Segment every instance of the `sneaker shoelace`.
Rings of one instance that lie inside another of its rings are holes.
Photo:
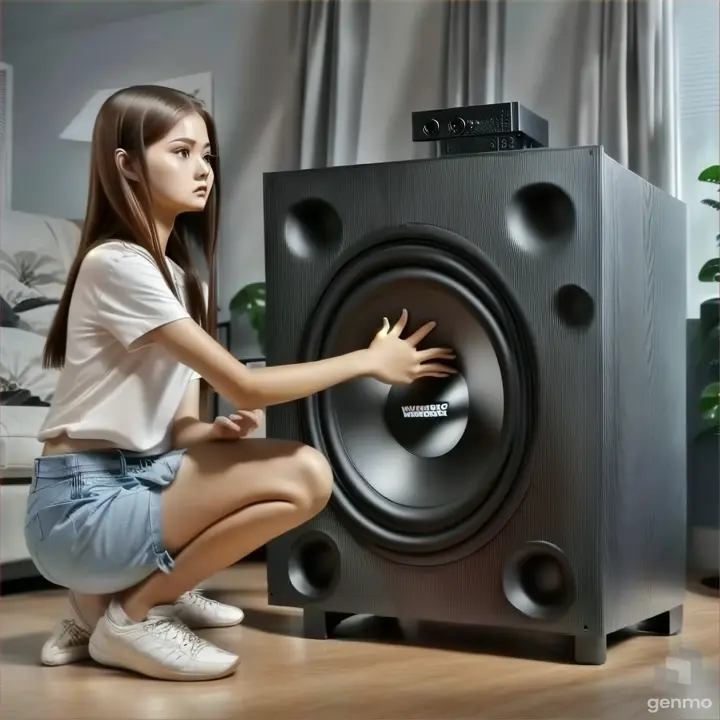
[[[196,606],[198,609],[202,610],[215,607],[217,605],[216,601],[209,599],[203,595],[201,591],[195,590],[184,593],[182,597],[188,604]]]
[[[156,638],[178,644],[192,657],[196,657],[201,650],[209,644],[194,633],[185,625],[176,619],[161,619],[151,624],[148,631]]]
[[[55,645],[70,648],[87,644],[89,642],[90,634],[86,629],[81,626],[74,620],[70,619],[66,619],[61,622],[62,631],[58,634]]]

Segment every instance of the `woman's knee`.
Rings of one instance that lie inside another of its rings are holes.
[[[294,471],[299,483],[299,499],[302,511],[310,517],[316,516],[327,504],[332,494],[334,476],[331,466],[323,454],[310,446],[302,445],[297,448],[293,456]]]

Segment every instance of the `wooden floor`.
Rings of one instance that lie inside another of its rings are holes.
[[[0,636],[2,663],[0,678],[0,717],[14,720],[269,720],[274,715],[280,720],[448,720],[517,718],[559,720],[567,718],[627,720],[655,715],[673,720],[720,717],[718,682],[720,647],[720,599],[710,591],[691,583],[685,607],[684,634],[670,638],[630,633],[612,643],[606,665],[598,667],[577,666],[569,662],[566,643],[541,637],[519,640],[486,631],[402,623],[402,634],[379,626],[370,618],[351,618],[338,629],[339,640],[316,641],[300,638],[301,619],[297,612],[266,606],[264,567],[251,565],[226,572],[207,584],[208,595],[242,606],[248,615],[243,626],[201,634],[242,656],[243,664],[235,677],[215,682],[182,684],[152,681],[88,664],[57,668],[43,668],[38,661],[40,647],[64,604],[62,592],[50,591],[2,597]],[[660,689],[655,674],[671,657],[688,650],[699,653],[706,676],[696,666],[689,683],[669,693]],[[666,708],[653,704],[660,697],[667,698]]]

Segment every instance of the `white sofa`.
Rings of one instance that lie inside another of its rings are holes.
[[[45,338],[66,282],[67,275],[80,239],[80,227],[72,221],[8,210],[2,217],[0,252],[0,386],[0,534],[0,558],[2,578],[9,579],[35,572],[24,543],[24,514],[33,461],[42,448],[36,438],[57,382],[57,371],[44,370],[41,365]]]

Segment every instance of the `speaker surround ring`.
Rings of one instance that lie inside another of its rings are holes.
[[[461,496],[453,503],[447,503],[440,509],[411,507],[406,503],[389,503],[362,479],[356,465],[350,461],[338,421],[334,423],[333,390],[320,396],[318,409],[326,444],[334,466],[340,469],[341,477],[352,481],[342,484],[355,506],[362,510],[364,516],[397,535],[402,534],[406,539],[402,542],[412,552],[412,545],[421,546],[423,552],[433,549],[432,544],[438,546],[450,543],[453,535],[461,542],[469,528],[460,530],[469,513],[481,504],[482,488],[469,496]],[[512,404],[520,391],[519,373],[511,358],[512,353],[488,305],[492,303],[492,297],[480,282],[475,288],[483,297],[483,302],[472,297],[471,293],[462,285],[451,282],[454,292],[463,296],[487,325],[498,356],[502,358],[501,370],[505,387],[510,388],[508,404]],[[522,422],[522,413],[517,409],[508,409],[505,413],[510,426],[502,436],[502,443],[487,471],[489,476],[500,476],[508,457],[513,451],[514,439],[522,435],[522,430],[516,425]],[[418,280],[440,275],[437,270],[416,266],[418,255],[414,255],[413,267],[392,269],[386,273],[380,271],[370,280],[361,284],[361,289],[371,291],[379,285],[394,282],[408,273]],[[465,281],[469,284],[474,279],[460,266],[451,267],[447,259],[440,259],[435,252],[432,261],[446,273],[466,274]],[[496,508],[498,498],[492,498],[482,505],[482,516],[489,516]],[[334,316],[340,314],[339,308],[354,303],[353,290],[335,308]],[[330,354],[324,351],[329,344],[327,337],[321,352],[323,357]],[[374,253],[367,262],[377,263]],[[433,543],[429,538],[434,535],[438,536]],[[477,517],[475,522],[481,522],[483,518]],[[431,260],[428,252],[426,259]]]
[[[439,507],[413,507],[389,500],[369,484],[349,457],[340,430],[333,418],[332,390],[307,399],[300,404],[306,440],[329,456],[337,477],[331,506],[351,523],[349,529],[380,553],[405,564],[439,564],[462,558],[487,542],[507,522],[524,495],[528,480],[519,473],[533,436],[535,411],[534,378],[536,374],[532,344],[514,299],[490,264],[476,252],[468,252],[468,242],[437,228],[414,226],[392,233],[385,243],[376,239],[372,246],[346,262],[328,285],[307,327],[301,360],[309,361],[335,354],[327,341],[343,303],[352,302],[353,294],[405,275],[426,279],[438,277],[469,305],[486,330],[500,363],[503,387],[506,392],[502,432],[498,448],[489,462],[488,489],[478,486],[477,490]]]

